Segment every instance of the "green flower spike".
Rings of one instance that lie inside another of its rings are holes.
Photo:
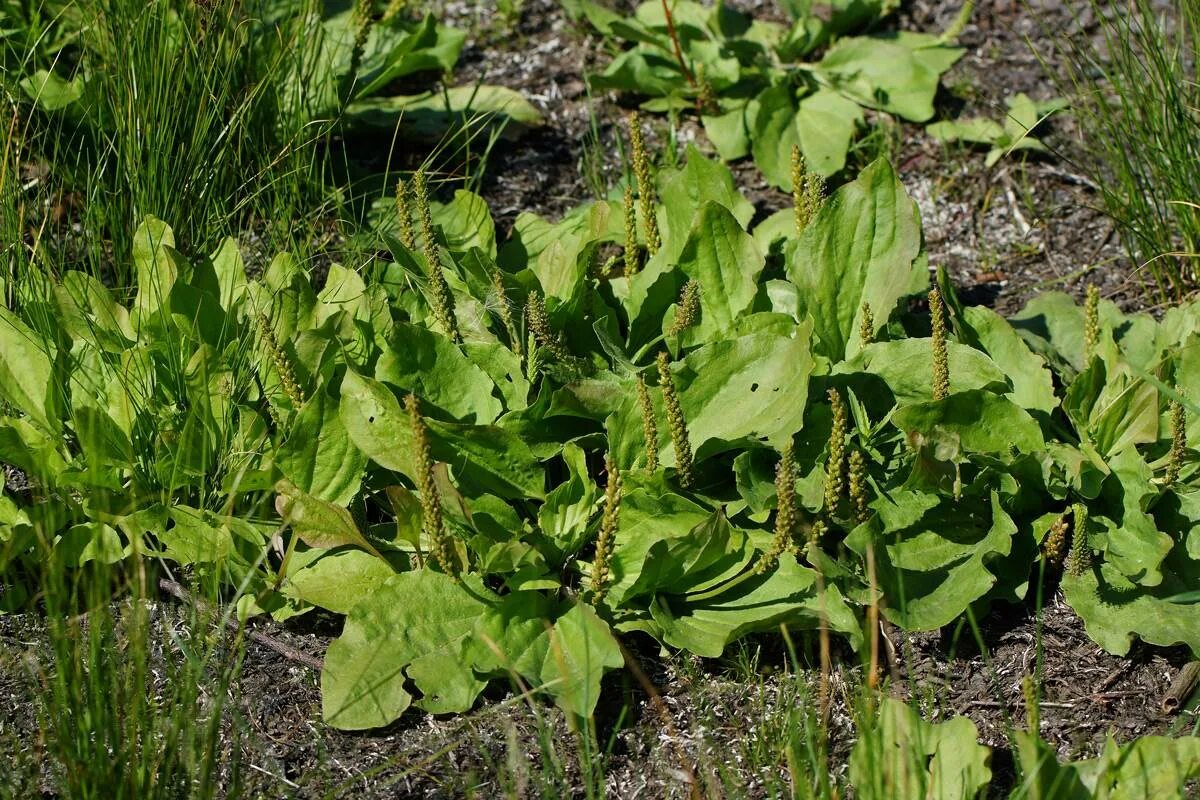
[[[1088,512],[1086,506],[1082,503],[1074,503],[1073,508],[1073,534],[1071,542],[1070,560],[1068,566],[1070,573],[1075,576],[1079,576],[1091,566],[1092,553],[1088,536]]]
[[[653,472],[658,469],[657,425],[653,403],[644,377],[639,375],[637,379],[637,387],[639,403],[643,420],[643,429],[645,442],[646,460],[645,466],[648,471]]]
[[[1187,446],[1186,423],[1186,413],[1182,404],[1173,401],[1170,405],[1172,437],[1172,444],[1170,449],[1164,484],[1169,487],[1177,482]]]
[[[875,329],[872,311],[869,303],[864,301],[861,308],[862,310],[859,333],[861,345],[864,348],[875,341]]]
[[[777,497],[777,507],[774,536],[771,546],[761,557],[755,567],[755,572],[760,574],[772,568],[784,551],[795,546],[795,537],[798,520],[798,511],[795,492],[796,471],[793,445],[790,439],[784,448],[776,468],[775,486]]]
[[[676,467],[680,486],[689,490],[694,482],[693,467],[693,456],[688,436],[686,422],[671,375],[669,357],[665,351],[659,351],[657,358],[657,366],[671,435],[676,454]]]
[[[559,335],[551,328],[546,310],[543,296],[535,291],[529,295],[526,307],[526,322],[534,339],[539,346],[546,349],[555,359],[561,362],[568,362],[572,357]]]
[[[462,344],[462,339],[455,314],[453,296],[441,267],[440,246],[437,242],[434,232],[428,194],[427,179],[423,170],[419,170],[414,176],[412,187],[421,223],[421,231],[430,287],[430,303],[434,318],[443,332],[456,344]]]
[[[427,428],[420,410],[419,400],[410,393],[405,399],[405,406],[410,418],[417,462],[417,481],[422,511],[422,533],[430,543],[430,556],[439,569],[444,573],[457,579],[457,560],[454,554],[454,547],[446,530],[442,512],[442,507],[434,476],[434,463],[432,458]]]
[[[608,477],[601,528],[597,540],[590,582],[590,587],[594,602],[598,603],[603,601],[609,587],[611,550],[619,524],[619,515],[622,492],[622,477],[610,452],[605,457],[605,464]]]
[[[415,250],[416,241],[412,221],[412,213],[410,202],[411,187],[402,179],[397,182],[395,197],[399,227],[399,232],[401,243],[410,250]]]
[[[289,358],[279,345],[269,320],[264,314],[260,313],[257,316],[257,323],[262,343],[269,359],[276,370],[283,390],[294,408],[298,409],[306,401],[303,391],[296,380],[294,371]]]
[[[646,148],[639,115],[635,111],[629,115],[629,128],[634,170],[638,186],[640,209],[643,217],[644,235],[647,251],[651,257],[657,253],[661,245],[655,210],[655,191],[648,154]]]
[[[700,283],[694,279],[690,279],[683,287],[677,307],[675,318],[666,333],[667,336],[677,336],[689,327],[695,324],[698,320],[700,308]]]
[[[949,394],[949,373],[947,343],[948,334],[945,313],[945,308],[938,288],[934,287],[929,293],[928,298],[932,321],[932,339],[933,373],[932,395],[934,400],[944,400]]]
[[[1099,305],[1100,296],[1098,288],[1094,285],[1089,285],[1086,291],[1086,296],[1084,308],[1085,325],[1084,330],[1084,339],[1085,359],[1090,360],[1094,354],[1100,338]]]
[[[845,488],[846,460],[845,440],[848,427],[848,417],[847,410],[839,392],[833,388],[829,388],[828,395],[832,412],[833,422],[828,443],[828,457],[824,490],[824,512],[831,516],[835,514]]]
[[[633,190],[631,186],[626,186],[623,198],[625,237],[624,252],[623,256],[625,277],[629,278],[636,274],[640,268],[636,226],[636,211],[635,211]]]

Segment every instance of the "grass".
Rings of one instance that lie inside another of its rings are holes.
[[[119,287],[130,286],[134,229],[147,212],[170,221],[189,255],[208,253],[223,236],[256,231],[268,251],[310,248],[312,220],[337,214],[350,191],[329,184],[332,119],[297,128],[288,125],[275,90],[293,66],[287,52],[305,46],[303,29],[283,33],[278,48],[258,48],[259,21],[235,0],[198,4],[109,0],[84,0],[72,5],[4,5],[5,12],[25,25],[3,41],[5,129],[0,165],[0,233],[4,240],[3,290],[45,303],[33,276],[83,268]],[[152,561],[126,560],[111,566],[69,564],[49,541],[32,606],[46,625],[44,640],[20,665],[31,691],[36,735],[0,730],[0,747],[15,754],[0,791],[26,797],[46,785],[72,798],[208,798],[242,796],[246,765],[237,709],[229,700],[245,655],[240,639],[226,635],[219,612],[157,603]],[[738,686],[738,716],[732,719],[710,691],[714,673],[685,658],[674,665],[695,692],[683,732],[651,702],[639,714],[682,774],[695,767],[697,797],[843,797],[852,784],[843,767],[854,740],[866,742],[855,785],[858,798],[894,797],[897,775],[912,776],[922,797],[929,788],[921,735],[897,741],[879,722],[881,692],[864,685],[862,670],[837,672],[840,719],[833,725],[820,714],[822,680],[784,635],[787,650],[768,671],[761,646],[743,643],[726,662],[719,680]],[[482,751],[484,774],[462,776],[462,793],[482,797],[604,797],[621,759],[619,735],[637,715],[629,704],[613,712],[603,732],[588,724],[562,734],[556,715],[520,691],[533,719],[534,759],[510,722],[502,755]],[[94,101],[76,116],[38,109],[15,78],[39,69],[90,75]],[[167,443],[153,439],[139,449],[148,486],[168,500],[219,505],[220,464],[212,465],[207,483],[185,487],[154,469],[172,458]],[[1152,204],[1172,248],[1183,253],[1200,245],[1182,226],[1193,210],[1177,200],[1200,199],[1179,175]],[[598,119],[594,114],[582,165],[596,196],[608,194]],[[1159,288],[1178,294],[1195,278],[1184,258],[1149,259],[1152,270],[1169,269]],[[1146,254],[1167,252],[1154,243],[1147,209],[1129,209],[1126,235]],[[881,126],[856,146],[856,163],[895,150],[896,132]],[[1146,120],[1123,134],[1147,135],[1153,123],[1165,126],[1166,160],[1184,155],[1180,121]],[[1190,91],[1183,59],[1158,66],[1181,84],[1153,88],[1177,101]],[[1131,28],[1125,33],[1126,56],[1157,43],[1165,58],[1166,36]],[[216,581],[202,578],[195,590],[209,608],[230,608]],[[204,392],[192,397],[181,360],[169,380],[183,388],[182,407],[200,406]],[[240,381],[252,382],[249,337],[235,347]],[[76,13],[94,21],[74,41],[58,46]],[[1111,68],[1107,80],[1133,79],[1134,60]],[[662,743],[679,733],[695,738],[686,754]],[[670,164],[679,151],[674,123],[668,132]],[[1188,21],[1200,21],[1195,0],[1183,0]],[[21,175],[28,163],[49,165],[44,175]],[[165,406],[138,409],[150,420],[168,412]],[[982,653],[988,650],[973,618],[969,623]],[[1115,202],[1125,198],[1119,177],[1111,190]],[[1116,127],[1119,112],[1098,109]],[[1127,155],[1122,163],[1132,176],[1136,165]],[[519,16],[521,0],[503,6]]]
[[[8,142],[18,144],[21,159],[50,166],[26,194],[46,199],[53,212],[41,215],[38,203],[27,203],[19,219],[35,231],[33,246],[60,256],[64,267],[84,267],[97,274],[131,261],[131,233],[147,213],[171,223],[185,252],[209,252],[222,237],[250,228],[259,230],[272,250],[302,244],[307,231],[303,213],[326,200],[323,155],[318,145],[330,134],[332,120],[297,126],[286,111],[294,54],[311,46],[304,26],[273,26],[259,18],[260,4],[220,0],[210,3],[137,2],[133,0],[83,0],[63,4],[47,1],[17,20],[21,34],[3,39],[6,73],[2,85],[12,117]],[[62,109],[46,110],[40,104],[54,88],[37,78],[47,70],[62,80],[83,80],[83,99]],[[131,277],[121,269],[108,279],[117,286],[128,285]]]
[[[1059,92],[1073,97],[1082,154],[1077,165],[1097,185],[1104,210],[1116,222],[1129,257],[1149,274],[1161,301],[1176,301],[1197,288],[1200,274],[1196,261],[1200,254],[1200,174],[1188,166],[1200,158],[1200,121],[1195,114],[1200,102],[1200,0],[1175,0],[1165,6],[1152,0],[1131,0],[1126,4],[1111,5],[1092,0],[1088,7],[1095,18],[1098,47],[1085,34],[1057,36],[1055,54],[1065,70],[1065,77],[1047,64],[1047,71],[1060,83]]]

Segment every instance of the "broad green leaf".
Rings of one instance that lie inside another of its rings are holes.
[[[478,194],[460,189],[455,192],[452,202],[445,204],[431,204],[434,225],[441,230],[446,246],[453,252],[460,253],[476,246],[494,260],[497,254],[495,226],[487,204]]]
[[[501,403],[494,395],[495,385],[485,372],[464,355],[460,349],[442,335],[426,328],[406,323],[397,323],[389,340],[389,348],[381,354],[376,366],[375,378],[405,391],[415,393],[424,403],[435,405],[459,421],[487,424],[494,422],[503,409]]]
[[[894,341],[876,342],[859,351],[854,357],[836,366],[833,373],[850,375],[860,372],[878,376],[890,389],[897,404],[904,405],[929,401],[932,397],[933,360],[931,339],[904,339]],[[978,350],[950,341],[947,345],[947,355],[951,394],[982,389],[1002,394],[1008,392],[1007,376],[990,358]]]
[[[380,559],[386,560],[361,533],[347,509],[324,501],[306,494],[287,480],[281,480],[276,485],[276,509],[284,524],[291,527],[295,535],[311,547],[324,549],[345,546],[359,547]]]
[[[713,342],[691,353],[682,361],[672,365],[673,377],[688,426],[693,453],[700,459],[735,447],[737,442],[748,439],[762,439],[777,447],[802,427],[809,377],[814,363],[804,328],[799,326],[794,337],[762,333]],[[674,464],[674,448],[669,446],[661,454],[663,464]]]
[[[882,35],[843,38],[830,47],[817,66],[817,72],[836,88],[861,105],[893,113],[913,122],[925,122],[934,115],[933,102],[941,74],[965,52],[960,49],[923,47],[928,41],[911,35],[881,34]]]
[[[578,601],[564,614],[557,619],[549,635],[548,650],[541,672],[542,686],[555,696],[558,704],[567,712],[583,718],[591,717],[599,698],[600,681],[606,671],[623,667],[624,660],[620,649],[607,623],[600,619],[591,607]]]
[[[719,658],[730,643],[751,632],[776,630],[782,625],[793,625],[807,629],[818,628],[823,613],[831,630],[846,634],[855,648],[862,641],[859,623],[834,585],[827,586],[823,595],[818,592],[815,571],[799,565],[789,553],[780,558],[777,568],[763,575],[748,572],[730,581],[727,590],[708,592],[704,598],[659,594],[650,606],[652,616],[662,629],[662,638],[666,643],[704,657]]]
[[[80,99],[84,92],[84,79],[82,75],[78,75],[68,81],[44,69],[40,69],[20,81],[20,86],[28,98],[34,101],[41,110],[53,112],[66,108]]]
[[[8,309],[0,306],[0,398],[20,411],[47,433],[58,434],[63,424],[58,410],[56,377],[54,367],[56,353],[53,343],[40,336]]]
[[[707,341],[732,329],[740,317],[749,311],[757,293],[758,280],[766,261],[752,238],[728,209],[713,202],[707,202],[701,207],[690,234],[679,255],[678,261],[679,269],[699,283],[701,312],[699,324],[688,333],[694,340]]]
[[[1152,470],[1135,450],[1125,450],[1107,461],[1111,471],[1102,489],[1101,499],[1105,502],[1093,507],[1094,523],[1107,529],[1107,534],[1100,543],[1105,551],[1106,561],[1131,580],[1145,586],[1158,586],[1164,579],[1162,560],[1172,550],[1172,537],[1160,530],[1147,510],[1158,495],[1158,488],[1151,483]]]
[[[282,590],[298,599],[337,614],[348,614],[362,601],[373,596],[396,572],[390,564],[360,550],[341,548],[333,550],[310,549],[293,553],[288,569],[288,576]]]
[[[902,298],[921,292],[928,285],[928,274],[920,259],[921,233],[918,211],[887,161],[877,161],[863,171],[857,180],[838,189],[800,236],[785,246],[786,277],[800,289],[801,311],[813,317],[820,352],[835,361],[855,354],[861,347],[859,332],[863,302],[869,302],[877,330],[886,323]]]
[[[751,120],[751,148],[755,162],[772,184],[789,192],[793,187],[790,166],[792,146],[799,146],[808,169],[822,176],[831,176],[844,168],[851,141],[863,121],[861,108],[853,101],[832,90],[822,89],[797,101],[794,87],[784,82],[766,90],[757,97],[757,112]]]
[[[869,724],[852,751],[849,760],[849,778],[860,796],[908,798],[924,798],[928,800],[972,800],[980,796],[991,782],[990,749],[978,742],[979,734],[974,724],[965,717],[954,717],[940,724],[925,722],[914,708],[895,698],[885,697],[873,725]]]
[[[1052,375],[1041,357],[1033,353],[1008,322],[994,311],[983,306],[973,306],[965,309],[962,324],[968,328],[978,347],[988,354],[1000,369],[1007,375],[1013,386],[1009,397],[1023,408],[1050,413],[1060,404],[1055,394]]]
[[[997,580],[988,565],[1009,554],[1017,527],[1000,505],[998,494],[993,492],[990,503],[946,500],[932,509],[924,510],[922,493],[894,492],[892,499],[880,498],[874,505],[917,503],[918,517],[915,522],[893,526],[882,524],[883,514],[856,528],[846,539],[847,546],[864,558],[868,547],[874,547],[879,585],[888,601],[885,611],[887,617],[905,630],[934,630],[955,620],[972,603],[987,594]]]
[[[697,214],[709,203],[714,203],[726,209],[736,218],[739,232],[749,225],[754,213],[754,208],[739,191],[728,168],[719,162],[706,158],[689,143],[684,167],[660,177],[662,203],[665,211],[664,246],[670,254],[678,254],[694,232],[693,225]]]
[[[924,441],[944,442],[967,453],[1007,453],[1012,448],[1024,453],[1036,453],[1044,449],[1045,443],[1039,425],[1024,409],[1005,397],[981,390],[971,390],[950,395],[943,400],[912,404],[899,409],[893,417],[894,424],[909,436],[910,441],[919,438]]]
[[[416,479],[411,421],[394,394],[383,384],[370,378],[359,375],[352,370],[347,370],[342,382],[339,416],[347,433],[357,448],[382,467]]]
[[[502,497],[518,499],[542,499],[545,493],[545,475],[539,460],[520,436],[497,426],[461,425],[426,419],[431,436],[432,453],[435,459],[447,463],[462,480],[471,482],[482,490]]]
[[[175,243],[173,232],[167,224],[153,216],[147,215],[134,233],[133,246],[133,259],[137,274],[137,293],[134,303],[139,327],[146,324],[153,313],[166,304],[172,289],[181,272],[186,269],[186,264],[174,249]]]
[[[495,598],[473,575],[461,581],[424,569],[393,576],[349,613],[341,636],[328,647],[321,676],[323,717],[330,726],[345,730],[360,730],[384,726],[398,718],[411,703],[413,697],[406,687],[414,665],[421,676],[412,682],[431,702],[442,696],[454,696],[457,707],[440,707],[441,711],[465,711],[485,685],[474,677],[470,664],[459,658],[477,620]]]
[[[125,548],[117,531],[108,525],[97,522],[89,522],[72,526],[64,532],[55,544],[56,557],[61,558],[63,562],[75,566],[80,566],[92,561],[104,564],[113,564],[123,559],[125,555]]]
[[[399,135],[410,141],[438,141],[447,131],[466,124],[504,129],[512,123],[508,138],[512,138],[517,126],[531,127],[542,124],[542,115],[522,94],[508,87],[488,85],[468,85],[408,96],[391,96],[358,100],[350,104],[345,113],[349,124],[399,131]]]
[[[229,557],[234,549],[230,530],[217,524],[205,511],[184,506],[174,506],[167,511],[169,527],[157,535],[167,557],[182,564],[198,564],[219,562]]]
[[[352,441],[343,424],[339,411],[339,401],[321,390],[309,398],[291,424],[287,439],[278,450],[276,460],[283,474],[303,492],[338,506],[345,506],[357,495],[368,458]]]
[[[575,444],[569,442],[563,449],[562,458],[568,468],[569,478],[547,494],[546,501],[538,510],[538,525],[541,531],[551,538],[566,552],[574,552],[582,543],[587,532],[592,513],[598,502],[602,492],[588,475],[585,452]]]
[[[682,496],[671,494],[656,496],[643,489],[636,489],[623,496],[618,528],[610,562],[611,581],[607,598],[610,605],[618,607],[624,603],[628,593],[640,586],[643,591],[653,590],[659,586],[658,580],[642,579],[644,570],[650,569],[656,573],[664,567],[658,564],[648,568],[647,561],[657,543],[682,538],[693,538],[692,533],[706,522],[711,515],[709,511]]]

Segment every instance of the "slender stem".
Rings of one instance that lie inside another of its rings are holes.
[[[667,0],[662,0],[662,5],[668,29],[668,34],[672,42],[675,55],[688,82],[694,89],[696,85],[695,80],[685,61],[671,11]]]

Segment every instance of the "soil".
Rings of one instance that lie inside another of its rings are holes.
[[[251,797],[499,797],[503,778],[519,788],[557,760],[564,771],[560,796],[584,796],[577,740],[556,708],[494,688],[470,714],[446,719],[413,712],[385,730],[358,734],[335,731],[322,724],[318,675],[259,643],[248,642],[241,676],[231,691],[227,727],[243,733],[245,781]],[[963,295],[1009,314],[1039,292],[1058,288],[1080,295],[1090,282],[1126,308],[1143,307],[1112,223],[1099,210],[1092,182],[1073,166],[1076,132],[1064,115],[1044,128],[1053,156],[1005,160],[985,171],[982,152],[947,148],[928,138],[919,126],[901,126],[892,157],[905,185],[920,207],[931,266],[944,266]],[[999,607],[979,624],[988,652],[979,652],[969,632],[889,636],[901,655],[890,685],[893,693],[913,699],[934,720],[962,713],[976,724],[983,742],[995,748],[992,765],[1001,789],[1013,774],[1008,732],[1026,718],[1020,683],[1040,656],[1044,679],[1041,733],[1065,759],[1096,755],[1109,734],[1121,741],[1170,729],[1174,721],[1158,711],[1158,701],[1186,655],[1137,645],[1126,659],[1105,654],[1086,638],[1081,622],[1059,596],[1053,596],[1039,617],[1030,607]],[[555,0],[525,0],[514,26],[502,21],[489,3],[448,2],[443,10],[451,23],[472,32],[455,81],[499,83],[522,91],[543,111],[547,122],[515,144],[500,144],[491,155],[482,189],[502,232],[525,209],[553,218],[608,187],[622,174],[623,99],[587,93],[585,78],[608,59],[594,38],[566,17]],[[730,770],[748,797],[766,796],[766,775],[748,774],[736,754],[761,728],[764,709],[795,700],[794,680],[775,638],[747,644],[738,653],[757,662],[757,680],[738,679],[730,662],[659,656],[646,642],[628,642],[661,699],[661,707],[625,673],[610,675],[604,696],[617,699],[598,713],[599,740],[612,743],[603,778],[610,798],[686,797],[688,771],[710,781],[714,763]],[[1004,99],[1019,91],[1043,99],[1057,94],[1038,58],[1054,59],[1047,31],[1090,32],[1090,14],[1051,0],[984,0],[960,38],[968,53],[943,80],[942,112],[965,116],[1001,114]],[[0,749],[10,749],[16,763],[36,763],[37,726],[28,699],[38,689],[31,666],[45,660],[44,631],[35,615],[0,616]],[[318,657],[340,630],[337,618],[310,615],[266,628],[282,642]],[[913,0],[893,23],[907,29],[942,30],[957,14],[962,0]],[[790,204],[789,198],[766,185],[749,162],[732,168],[760,218]],[[852,732],[846,698],[835,691],[831,731],[835,769],[844,769]],[[156,611],[162,630],[180,614],[177,603],[165,598]],[[850,683],[858,661],[847,653],[833,686]],[[736,4],[755,13],[775,13],[773,4],[753,0]],[[14,796],[36,796],[43,786],[9,787]],[[704,140],[694,123],[686,123],[679,138]],[[666,140],[662,119],[652,119],[658,142]],[[800,680],[815,681],[813,670],[804,670]]]

